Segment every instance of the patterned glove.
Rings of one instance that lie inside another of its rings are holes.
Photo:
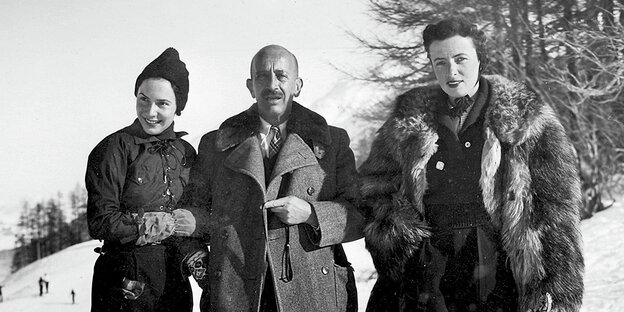
[[[174,228],[175,221],[172,214],[164,212],[146,212],[138,221],[139,233],[139,237],[135,245],[142,246],[148,244],[158,243],[172,235]]]
[[[187,267],[190,273],[197,282],[202,289],[206,289],[208,283],[208,279],[206,276],[208,264],[208,259],[209,253],[204,250],[198,250],[186,256],[183,262]]]
[[[176,209],[172,211],[175,222],[173,235],[178,236],[184,236],[189,237],[195,231],[196,225],[196,221],[192,213],[185,209]]]

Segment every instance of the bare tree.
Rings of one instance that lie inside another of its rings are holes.
[[[353,74],[361,79],[390,86],[401,90],[418,85],[433,79],[421,38],[422,31],[426,25],[454,15],[462,15],[479,25],[488,39],[489,66],[485,72],[499,74],[514,80],[525,82],[557,110],[579,154],[586,205],[582,217],[587,217],[604,208],[602,200],[617,183],[616,179],[624,174],[624,114],[622,110],[624,74],[624,29],[621,24],[624,14],[622,0],[557,0],[553,1],[533,0],[451,0],[441,1],[369,0],[372,18],[386,29],[385,35],[366,36],[359,34],[352,34],[367,51],[378,55],[382,61],[367,72]],[[368,112],[358,117],[366,118],[377,114]]]

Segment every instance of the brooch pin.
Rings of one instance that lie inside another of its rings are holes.
[[[324,156],[326,151],[325,151],[324,147],[320,146],[315,144],[314,147],[314,154],[318,159],[322,159]]]

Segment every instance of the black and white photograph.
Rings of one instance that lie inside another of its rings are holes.
[[[0,2],[0,100],[8,136],[0,154],[0,214],[0,311],[97,312],[235,312],[327,312],[474,312],[615,312],[624,310],[624,91],[624,2],[615,0],[244,0],[184,1],[4,0]]]

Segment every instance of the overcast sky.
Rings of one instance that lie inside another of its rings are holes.
[[[269,44],[280,44],[291,50],[298,57],[304,86],[298,101],[307,106],[328,92],[337,82],[347,79],[328,64],[355,68],[363,66],[355,52],[357,45],[344,31],[349,30],[365,34],[372,31],[365,0],[267,0],[144,1],[61,0],[47,1],[25,0],[2,0],[0,4],[0,89],[1,121],[7,134],[0,150],[0,211],[5,222],[15,219],[23,202],[33,203],[53,197],[59,191],[65,194],[83,182],[87,156],[94,146],[107,135],[131,123],[135,117],[134,81],[143,68],[170,45],[178,50],[190,73],[189,101],[182,115],[176,117],[176,130],[190,132],[188,138],[195,147],[201,135],[216,128],[226,118],[247,108],[253,102],[245,86],[251,58],[259,48]]]

